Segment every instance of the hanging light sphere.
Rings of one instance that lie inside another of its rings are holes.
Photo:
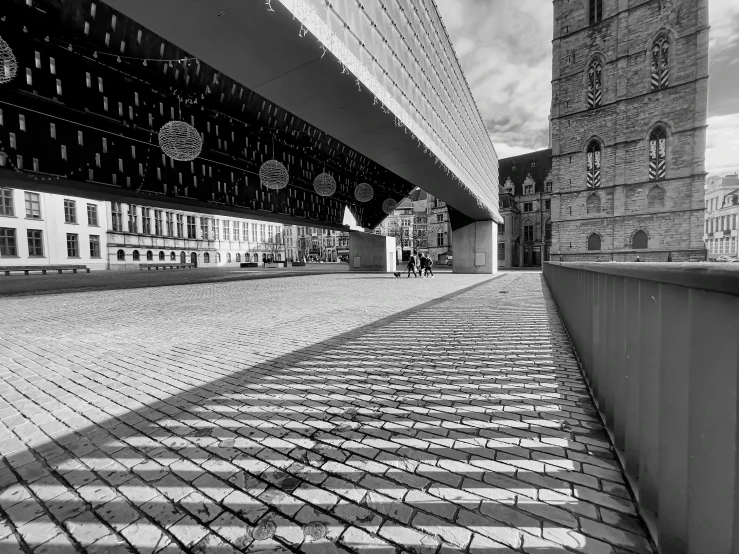
[[[16,58],[10,46],[0,37],[0,84],[4,84],[9,82],[16,76],[18,67]]]
[[[374,194],[372,186],[367,183],[361,183],[356,186],[355,191],[355,198],[360,202],[369,202],[373,198]]]
[[[289,175],[287,170],[283,164],[276,160],[272,159],[262,164],[259,171],[260,183],[270,189],[278,190],[287,186],[289,179]]]
[[[158,141],[161,148],[164,153],[171,158],[178,161],[191,161],[198,157],[202,149],[202,139],[196,128],[185,122],[176,120],[166,123],[160,130],[158,136]]]
[[[314,188],[317,193],[322,196],[327,197],[331,196],[335,193],[337,186],[336,182],[330,174],[323,172],[316,177],[313,183]]]
[[[388,198],[383,202],[382,207],[383,212],[389,215],[390,214],[396,209],[398,202],[391,198]]]

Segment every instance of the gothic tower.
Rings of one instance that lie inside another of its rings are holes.
[[[553,169],[552,219],[553,225],[552,259],[564,261],[633,261],[638,257],[643,261],[666,261],[670,252],[674,261],[696,261],[706,259],[703,239],[705,142],[708,70],[708,0],[554,0],[553,91],[551,122]]]

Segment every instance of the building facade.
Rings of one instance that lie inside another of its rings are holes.
[[[107,237],[110,203],[68,195],[62,195],[0,186],[0,266],[85,265],[91,269],[106,269],[108,256]]]
[[[298,255],[296,260],[304,259],[312,259],[316,261],[335,262],[339,260],[340,232],[335,230],[313,227],[304,227],[296,226],[297,249]],[[348,255],[348,240],[346,250],[346,255]]]
[[[739,256],[737,241],[739,232],[737,228],[739,213],[739,173],[709,180],[706,186],[705,201],[706,216],[705,221],[704,238],[709,260],[722,256],[731,256],[735,258]]]
[[[297,258],[296,238],[292,228],[277,223],[136,204],[95,200],[88,198],[0,186],[0,266],[37,266],[65,264],[85,265],[91,269],[138,269],[141,262],[195,263],[199,266],[235,266],[247,262],[283,261]]]
[[[708,44],[708,0],[654,0],[642,2],[575,1],[555,0],[554,12],[552,126],[551,131],[553,166],[552,220],[553,224],[552,259],[564,261],[597,260],[629,261],[634,259],[664,262],[670,253],[674,261],[705,260],[703,237]]]
[[[551,150],[548,149],[499,160],[500,189],[499,194],[499,210],[505,222],[498,226],[498,266],[502,268],[511,267],[537,267],[549,260],[552,241],[551,196],[553,187]]]

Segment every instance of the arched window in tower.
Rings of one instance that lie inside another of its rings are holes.
[[[665,207],[665,191],[662,187],[658,185],[654,185],[648,193],[647,198],[648,204],[648,208],[652,209]]]
[[[587,248],[589,250],[601,250],[601,236],[597,233],[593,233],[588,237],[588,241]]]
[[[600,143],[594,140],[589,145],[587,149],[587,188],[595,188],[600,187],[601,181],[601,161],[602,155]]]
[[[654,44],[652,48],[651,71],[651,90],[655,91],[667,88],[669,84],[669,42],[667,38],[660,38]]]
[[[644,249],[648,248],[648,237],[646,233],[642,230],[638,230],[633,236],[632,241],[632,249]]]
[[[599,23],[602,19],[602,0],[590,0],[589,21],[591,25],[597,23]]]
[[[600,198],[597,193],[593,193],[588,196],[586,203],[587,213],[599,213],[601,210],[601,202]]]
[[[666,134],[664,128],[657,128],[650,134],[649,141],[649,180],[658,180],[665,179],[666,175]]]
[[[596,60],[590,64],[588,71],[588,92],[587,105],[588,109],[593,109],[601,106],[602,100],[602,65],[600,61]]]

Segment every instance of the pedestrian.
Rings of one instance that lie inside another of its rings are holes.
[[[672,252],[668,253],[667,262],[672,262],[672,255],[671,253]]]
[[[425,268],[427,277],[430,274],[431,277],[434,277],[433,271],[432,271],[431,267],[433,263],[432,259],[428,256],[426,256],[426,264]]]
[[[409,258],[408,264],[407,267],[407,275],[408,279],[410,277],[410,273],[413,272],[415,278],[416,276],[417,278],[416,269],[415,271],[416,265],[415,257],[411,254]]]
[[[419,271],[419,275],[422,279],[424,276],[424,272],[426,265],[426,260],[423,254],[419,254],[419,263],[418,267]]]
[[[637,262],[641,262],[640,258],[637,254],[637,259],[635,261]]]

